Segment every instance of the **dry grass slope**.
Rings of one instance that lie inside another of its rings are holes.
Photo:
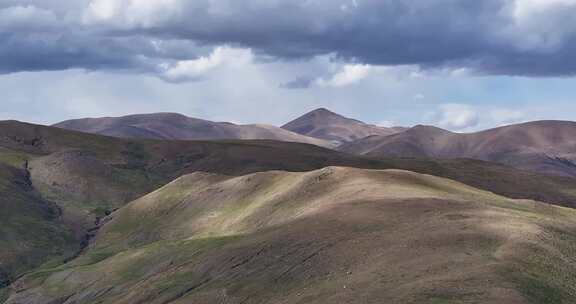
[[[576,211],[525,200],[512,200],[450,180],[401,170],[370,170],[331,167],[303,173],[273,171],[236,177],[202,173],[185,176],[154,192],[131,203],[112,215],[87,252],[72,262],[52,269],[47,268],[27,276],[16,284],[8,303],[273,303],[572,303],[576,300],[576,283],[572,274],[576,271]]]

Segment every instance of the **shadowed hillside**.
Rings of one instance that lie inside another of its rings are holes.
[[[0,302],[2,298],[3,288],[7,287],[17,276],[25,271],[38,266],[46,257],[69,256],[78,249],[80,240],[74,236],[73,231],[60,220],[60,211],[57,205],[42,198],[32,187],[29,178],[24,171],[13,168],[0,163],[0,270]]]
[[[391,170],[379,171],[331,167],[306,173],[268,172],[235,177],[198,173],[182,177],[159,190],[129,204],[109,217],[89,249],[74,261],[55,268],[46,267],[25,277],[16,284],[8,303],[357,303],[360,298],[363,303],[572,303],[576,300],[574,246],[576,231],[576,211],[530,201],[514,201],[449,180],[405,171]]]
[[[549,174],[571,176],[576,176],[576,123],[564,121],[538,121],[508,126],[475,133],[466,134],[454,133],[431,126],[418,126],[401,133],[390,136],[371,136],[338,148],[342,151],[369,156],[392,157],[462,158],[470,158],[497,162],[523,169]]]

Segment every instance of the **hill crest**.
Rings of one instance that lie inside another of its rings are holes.
[[[264,139],[305,143],[321,146],[332,146],[329,142],[323,140],[302,135],[274,126],[261,124],[239,125],[228,122],[215,122],[207,120],[189,117],[181,114],[165,112],[165,113],[138,114],[119,117],[87,118],[64,121],[54,125],[55,127],[83,132],[123,138],[174,140],[207,140],[240,139],[250,140],[257,139]]]
[[[406,131],[390,136],[374,136],[356,141],[339,147],[341,151],[357,154],[381,157],[419,157],[442,158],[469,158],[497,162],[523,169],[558,175],[576,176],[576,122],[564,121],[544,120],[505,126],[473,133],[456,133],[430,126],[417,126]]]
[[[282,128],[300,134],[308,136],[336,142],[340,144],[373,135],[391,135],[399,132],[398,128],[387,128],[369,124],[363,122],[358,120],[349,118],[333,112],[325,108],[319,108],[303,115],[285,124]]]

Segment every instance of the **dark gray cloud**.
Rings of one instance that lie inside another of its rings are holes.
[[[292,89],[304,89],[308,88],[313,84],[314,80],[313,78],[305,77],[299,77],[291,81],[284,83],[280,85],[281,88]]]
[[[573,54],[576,49],[576,0],[486,0],[478,1],[456,0],[254,0],[241,1],[223,0],[96,0],[92,1],[34,0],[5,0],[0,8],[0,56],[0,72],[79,68],[94,70],[120,69],[151,73],[159,64],[192,59],[206,53],[205,47],[229,44],[252,48],[255,53],[282,59],[295,59],[330,54],[345,61],[377,65],[419,65],[422,69],[449,68],[465,68],[479,73],[510,75],[542,76],[559,75],[568,76],[576,73],[576,61]],[[305,87],[304,81],[300,80],[285,85],[291,87]]]

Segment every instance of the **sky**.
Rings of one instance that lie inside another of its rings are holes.
[[[0,118],[47,124],[73,118],[115,116],[137,113],[176,112],[199,118],[238,123],[263,123],[280,125],[310,110],[321,107],[368,122],[385,126],[431,124],[455,131],[466,132],[531,120],[548,119],[576,120],[576,0],[211,0],[1,0],[0,8]]]

